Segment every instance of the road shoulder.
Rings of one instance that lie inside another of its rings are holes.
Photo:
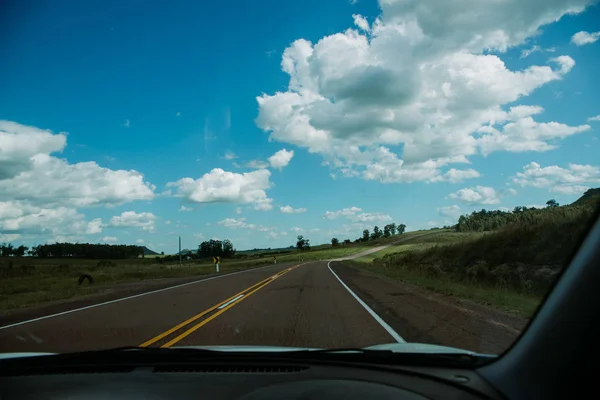
[[[527,319],[514,316],[471,302],[432,292],[422,288],[400,282],[346,265],[342,262],[332,262],[331,267],[340,278],[347,285],[388,324],[408,342],[417,342],[432,343],[488,353],[499,353],[507,349],[518,336],[527,323]]]

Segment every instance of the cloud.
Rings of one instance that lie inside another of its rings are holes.
[[[392,217],[386,214],[376,212],[372,213],[368,212],[362,212],[362,209],[357,207],[349,207],[336,211],[326,211],[323,217],[326,219],[335,219],[343,217],[353,222],[361,223],[372,222],[377,222],[381,223],[390,222],[393,220]]]
[[[0,233],[0,242],[5,243],[9,243],[17,240],[21,238],[21,235],[19,234],[4,234]]]
[[[123,125],[124,127],[129,128],[130,126],[130,120],[128,119],[126,119],[124,124]]]
[[[182,205],[178,210],[180,212],[194,211],[193,210],[193,208],[187,207]]]
[[[176,113],[176,117],[178,117],[182,115],[180,114],[182,113],[178,112]]]
[[[266,190],[271,187],[270,178],[271,172],[265,169],[242,173],[227,172],[219,168],[215,168],[198,179],[187,178],[183,178],[175,182],[168,183],[167,187],[174,188],[176,192],[175,196],[184,198],[188,201],[198,203],[230,203],[253,204],[255,208],[261,209],[272,208],[271,204],[272,200],[267,197]]]
[[[282,206],[281,205],[280,210],[282,213],[289,213],[287,214],[296,213],[302,213],[307,211],[307,209],[305,208],[299,208],[295,209],[292,207],[288,205],[284,206]]]
[[[586,120],[589,122],[596,121],[600,121],[600,114],[592,117],[590,117]]]
[[[554,149],[559,146],[555,144],[557,139],[562,139],[572,135],[586,131],[592,128],[588,125],[570,126],[558,122],[540,123],[536,122],[531,116],[543,112],[542,108],[538,106],[519,106],[510,108],[512,109],[502,117],[510,121],[498,129],[489,125],[479,128],[478,132],[484,134],[478,141],[482,154],[487,155],[496,151],[505,151],[516,152],[533,151],[542,152]]]
[[[55,157],[49,154],[65,149],[66,143],[66,133],[57,134],[37,128],[7,121],[0,121],[0,145],[4,151],[0,152],[0,201],[25,200],[46,207],[65,207],[110,206],[138,200],[151,200],[154,196],[155,186],[145,181],[142,173],[132,170],[114,170],[101,167],[94,162],[84,162],[69,164],[66,160]]]
[[[590,33],[585,31],[581,31],[574,34],[571,39],[571,42],[577,46],[580,46],[593,43],[597,41],[600,37],[600,32],[596,32]]]
[[[271,156],[268,160],[272,168],[278,169],[280,170],[284,167],[288,165],[294,155],[294,150],[288,151],[286,149],[282,149]]]
[[[446,206],[437,208],[438,214],[445,217],[449,217],[455,219],[456,219],[463,213],[458,205],[452,205],[450,206]]]
[[[170,225],[171,223],[171,221],[170,220],[166,220],[165,223],[165,225]]]
[[[544,167],[535,162],[531,162],[523,167],[523,172],[518,172],[512,180],[513,183],[521,187],[530,187],[547,189],[552,192],[568,195],[580,194],[586,191],[590,185],[597,185],[600,181],[600,167],[588,165],[583,165],[570,163],[567,168],[562,168],[556,165]]]
[[[148,212],[137,213],[134,211],[126,211],[121,213],[121,215],[113,216],[110,220],[107,226],[112,227],[135,227],[140,228],[147,231],[154,231],[155,227],[156,216],[152,213]]]
[[[352,16],[354,21],[354,24],[359,28],[364,31],[370,31],[370,27],[368,22],[365,17],[362,16],[357,14],[353,14]]]
[[[269,167],[269,163],[259,160],[251,160],[244,164],[245,167],[255,169],[264,169]]]
[[[477,171],[473,169],[458,170],[454,168],[452,168],[442,175],[437,176],[431,179],[432,182],[440,181],[444,181],[448,182],[455,183],[461,182],[467,179],[469,179],[481,177],[481,174]]]
[[[45,208],[27,201],[15,200],[17,201],[10,201],[0,202],[0,231],[4,234],[17,234],[23,236],[35,236],[33,237],[59,235],[80,237],[81,235],[96,234],[102,232],[102,222],[100,218],[89,221],[86,220],[84,215],[72,208],[62,207]]]
[[[254,202],[253,207],[254,209],[260,211],[268,211],[272,209],[273,207],[272,203],[273,199],[267,198]]]
[[[325,220],[326,219],[335,219],[343,216],[344,217],[348,217],[356,215],[357,213],[362,211],[362,209],[357,207],[349,207],[340,210],[331,212],[332,211],[326,211],[324,215]]]
[[[111,236],[105,236],[100,239],[100,241],[107,243],[116,242],[118,241],[117,237]]]
[[[206,237],[201,233],[195,233],[197,234],[193,234],[193,237],[197,239],[203,239]]]
[[[80,207],[104,205],[116,205],[137,200],[151,200],[154,196],[155,187],[144,180],[143,175],[137,171],[115,170],[100,167],[94,162],[85,162],[69,165],[67,161],[44,154],[37,154],[31,158],[33,164],[31,170],[23,172],[13,178],[0,181],[0,200],[7,199],[25,199],[44,204],[59,204]]]
[[[265,236],[268,239],[275,239],[279,238],[280,234],[280,233],[272,231]]]
[[[535,52],[541,51],[543,49],[539,46],[537,45],[535,45],[528,49],[523,49],[521,52],[520,58],[525,58]]]
[[[521,70],[510,70],[501,59],[503,50],[523,44],[529,38],[538,34],[541,27],[556,21],[564,15],[583,12],[588,0],[518,2],[466,0],[458,4],[436,0],[410,1],[380,0],[381,14],[370,26],[364,17],[356,14],[353,19],[357,27],[323,37],[314,43],[304,39],[295,40],[282,54],[281,68],[289,77],[287,90],[257,97],[259,112],[255,123],[274,141],[291,144],[321,155],[334,176],[353,177],[386,182],[442,181],[448,165],[467,162],[470,156],[483,152],[481,143],[488,141],[486,151],[524,151],[512,137],[486,139],[495,132],[478,131],[483,127],[497,128],[496,123],[505,121],[508,114],[502,107],[520,100],[545,84],[562,79],[575,65],[574,59],[564,55],[552,58],[547,65],[530,65]],[[551,130],[553,121],[538,127],[529,127],[527,140],[528,151],[544,151],[556,146],[557,140],[588,128],[562,126],[547,139],[540,131]],[[478,18],[464,17],[466,8]]]
[[[245,223],[246,219],[244,218],[237,219],[231,218],[226,218],[223,220],[218,222],[218,224],[228,228],[236,229],[238,228],[255,229],[257,225]]]
[[[0,180],[12,178],[22,172],[30,170],[33,166],[32,157],[38,154],[48,154],[62,151],[66,145],[66,132],[55,134],[48,130],[43,130],[35,127],[23,125],[10,121],[0,120],[0,147],[2,150],[0,153]]]
[[[235,213],[238,214],[242,214],[242,207],[236,207],[235,209]]]
[[[238,158],[238,156],[234,153],[233,152],[228,150],[225,154],[223,158],[226,160],[232,160]]]
[[[466,188],[459,190],[455,193],[451,193],[448,197],[450,198],[459,200],[464,203],[469,205],[482,204],[496,204],[500,203],[500,196],[498,192],[494,189],[490,187],[480,186],[476,186],[473,188]]]
[[[136,242],[138,244],[143,244],[145,241],[142,239],[137,239]]]

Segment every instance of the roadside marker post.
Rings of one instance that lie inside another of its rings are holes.
[[[214,256],[213,259],[214,263],[216,266],[216,270],[217,274],[219,272],[219,268],[220,258],[219,256]]]
[[[273,256],[273,261],[275,265],[277,261],[276,256]]]

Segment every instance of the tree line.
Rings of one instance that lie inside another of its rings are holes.
[[[357,243],[362,242],[366,242],[372,240],[376,240],[382,238],[387,238],[399,234],[404,234],[407,225],[401,223],[397,225],[394,223],[392,223],[384,226],[383,230],[378,226],[374,226],[372,232],[365,228],[361,237],[357,238],[354,242]],[[334,237],[331,241],[332,246],[338,246],[340,243],[339,239]],[[351,243],[351,239],[345,239],[342,243],[346,245]]]
[[[459,232],[475,231],[479,232],[496,230],[507,225],[515,223],[532,223],[537,221],[541,218],[550,219],[567,217],[571,214],[578,214],[577,210],[578,206],[560,206],[556,200],[552,199],[546,202],[547,208],[541,208],[521,206],[517,206],[511,211],[492,210],[490,211],[484,209],[460,216],[454,229]]]
[[[142,246],[127,245],[92,244],[88,243],[68,243],[59,243],[39,245],[30,248],[23,245],[15,247],[11,244],[3,244],[0,248],[0,257],[21,256],[29,256],[43,258],[79,258],[102,259],[117,259],[136,258],[144,255],[144,250]]]
[[[235,256],[236,250],[231,241],[227,239],[223,240],[210,239],[210,240],[202,242],[198,247],[197,253],[197,257],[200,258],[216,257],[217,256],[227,258]]]

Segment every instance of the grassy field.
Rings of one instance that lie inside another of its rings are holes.
[[[448,275],[432,274],[430,270],[426,268],[421,269],[408,266],[401,263],[393,263],[389,261],[413,254],[427,254],[427,250],[436,251],[442,246],[460,246],[472,243],[491,233],[475,232],[454,232],[445,230],[431,233],[421,237],[416,237],[374,253],[358,258],[352,261],[345,261],[349,265],[404,282],[417,285],[436,292],[471,300],[523,316],[530,316],[536,309],[541,299],[541,294],[528,291],[477,282],[462,281]]]
[[[418,231],[407,233],[401,242],[376,252],[357,258],[356,261],[366,263],[371,262],[378,258],[382,258],[386,255],[414,251],[425,250],[428,248],[441,245],[457,243],[466,240],[471,240],[484,235],[486,233],[474,232],[454,232],[450,230],[438,230],[434,231]]]
[[[37,305],[43,303],[96,293],[110,289],[111,284],[143,281],[144,280],[207,275],[215,272],[215,265],[206,263],[201,264],[187,263],[182,266],[176,265],[159,265],[152,258],[108,261],[104,260],[74,259],[36,259],[29,257],[12,257],[10,258],[0,258],[0,312],[13,309]],[[267,259],[233,262],[227,261],[223,262],[220,267],[221,272],[236,271],[270,264],[273,260]],[[78,285],[78,279],[83,274],[88,274],[92,276],[95,284],[89,284],[86,280],[82,285]]]

